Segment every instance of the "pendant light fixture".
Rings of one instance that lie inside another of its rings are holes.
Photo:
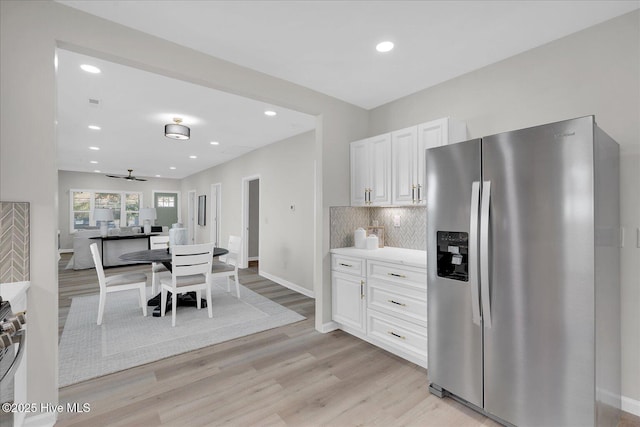
[[[174,124],[166,124],[164,132],[165,136],[169,138],[181,140],[186,140],[190,138],[190,128],[184,125],[181,125],[182,119],[178,118],[173,118]]]

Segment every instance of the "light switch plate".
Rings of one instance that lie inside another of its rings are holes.
[[[400,227],[400,215],[394,215],[393,218],[393,223],[394,227]]]

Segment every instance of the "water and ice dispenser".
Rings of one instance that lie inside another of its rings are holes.
[[[462,281],[468,281],[468,232],[437,231],[437,276]]]

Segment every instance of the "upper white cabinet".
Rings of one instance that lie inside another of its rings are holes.
[[[350,143],[351,185],[351,206],[366,206],[391,205],[391,145],[390,134],[385,134]]]
[[[466,123],[448,118],[443,118],[425,123],[358,141],[352,142],[350,147],[351,181],[351,206],[382,206],[425,205],[424,195],[425,189],[425,149],[467,140]]]
[[[466,125],[462,122],[455,121],[449,118],[443,118],[400,130],[391,133],[392,156],[392,205],[424,205],[425,170],[424,166],[426,149],[466,140]]]

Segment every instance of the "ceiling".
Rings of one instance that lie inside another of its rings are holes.
[[[221,1],[162,0],[94,1],[56,0],[61,3],[237,64],[301,85],[367,109],[373,108],[639,8],[640,1],[589,0],[549,1]],[[59,169],[125,174],[132,167],[136,176],[180,178],[229,160],[257,148],[315,128],[314,118],[304,114],[67,51],[61,50],[58,55],[59,119]],[[185,142],[169,140],[162,135],[163,126],[177,116],[192,129],[192,138]],[[384,54],[376,52],[375,45],[383,40],[393,41],[396,49]],[[79,65],[89,61],[103,70],[98,76],[80,71]],[[99,122],[102,128],[99,132],[87,129],[88,122]],[[264,109],[275,109],[279,115],[270,118],[263,115]],[[100,99],[99,107],[89,106],[89,98]],[[99,151],[88,150],[89,145],[100,147]],[[210,141],[219,141],[221,145],[211,146]]]

